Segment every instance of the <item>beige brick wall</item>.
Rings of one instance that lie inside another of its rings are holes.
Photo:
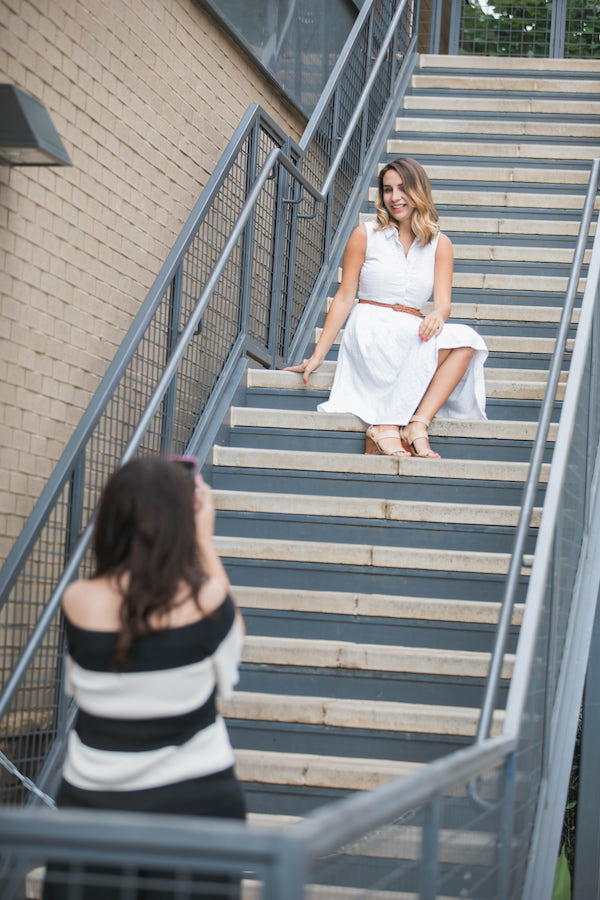
[[[305,121],[271,86],[239,48],[194,0],[0,0],[0,81],[13,83],[45,104],[73,162],[72,168],[0,167],[0,559],[2,563],[184,223],[249,103],[258,102],[294,138],[300,137]]]

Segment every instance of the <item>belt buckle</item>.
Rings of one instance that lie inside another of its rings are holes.
[[[395,304],[391,307],[395,310],[393,311],[402,311],[403,309],[402,305],[398,304]]]

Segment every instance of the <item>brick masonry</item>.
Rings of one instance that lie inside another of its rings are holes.
[[[0,564],[8,553],[140,305],[249,103],[257,102],[297,140],[306,122],[197,2],[186,0],[0,0],[0,79],[20,87],[44,103],[73,163],[73,167],[0,167]]]

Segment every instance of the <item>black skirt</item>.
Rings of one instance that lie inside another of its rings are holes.
[[[186,876],[166,870],[122,870],[116,867],[78,866],[66,862],[48,864],[42,900],[118,900],[121,896],[130,900],[168,900],[184,896],[194,900],[238,900],[240,893],[240,879],[219,875]],[[63,780],[57,796],[57,805],[61,808],[78,808],[183,815],[242,820],[246,817],[245,799],[241,786],[234,773],[233,767],[221,772],[195,779],[145,790],[124,792],[81,790]]]

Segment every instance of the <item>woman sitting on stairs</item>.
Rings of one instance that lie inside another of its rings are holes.
[[[318,411],[355,414],[366,423],[366,452],[395,456],[439,457],[429,446],[427,428],[435,414],[453,418],[486,418],[483,366],[489,351],[479,334],[467,325],[449,323],[454,252],[450,239],[440,231],[429,179],[423,167],[414,159],[403,157],[386,164],[379,173],[376,208],[377,218],[355,228],[344,250],[342,280],[333,300],[320,337],[310,358],[286,370],[302,373],[305,385],[311,373],[319,368],[347,319],[329,400],[319,405]],[[420,311],[433,292],[433,310],[424,317]]]

